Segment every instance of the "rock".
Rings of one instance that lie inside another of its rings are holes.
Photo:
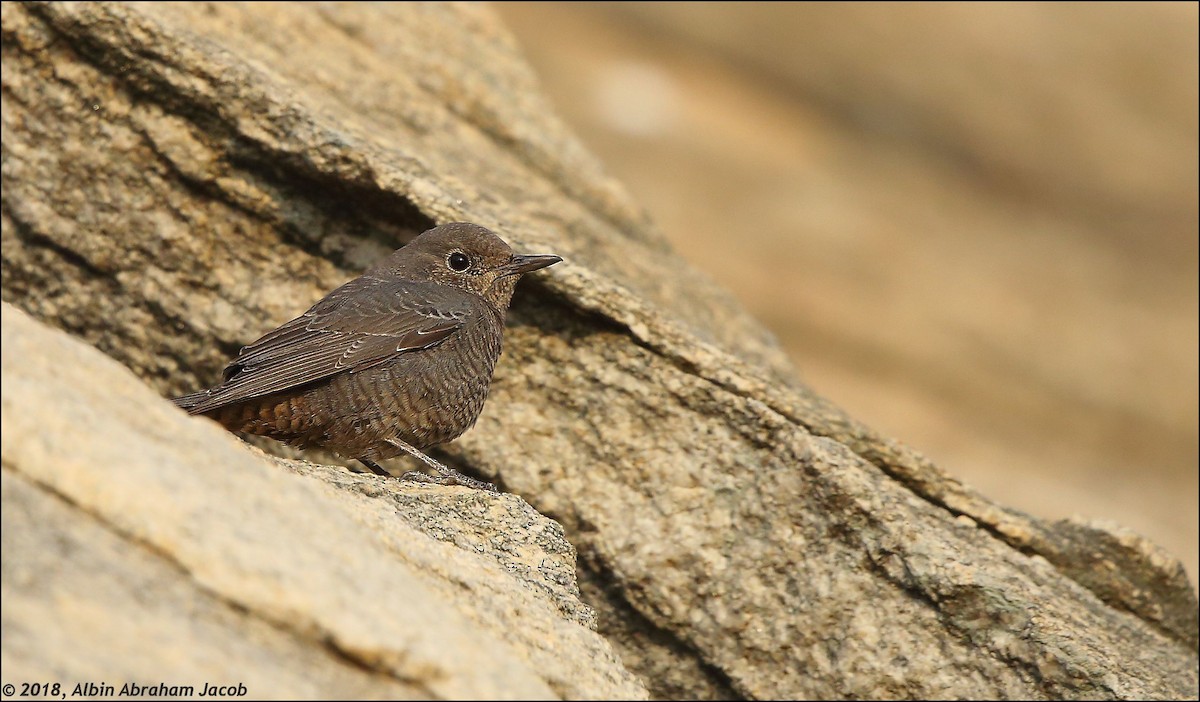
[[[971,5],[950,13],[940,7],[746,3],[501,3],[496,5],[559,111],[651,212],[668,240],[769,326],[812,387],[821,389],[859,420],[905,440],[995,501],[1044,517],[1100,515],[1134,529],[1181,558],[1193,583],[1200,574],[1200,520],[1196,460],[1200,414],[1196,394],[1179,390],[1200,384],[1196,313],[1197,205],[1197,5]],[[993,168],[989,152],[1016,167]],[[1113,173],[1140,182],[1116,184]]]
[[[478,426],[444,451],[559,522],[580,556],[582,585],[604,634],[653,694],[695,697],[1177,697],[1197,694],[1194,622],[1157,602],[1196,602],[1188,584],[1160,576],[1176,566],[1128,541],[1129,587],[1103,588],[1070,557],[1078,547],[1050,526],[986,500],[917,454],[858,423],[799,383],[767,332],[667,247],[641,212],[552,115],[507,33],[487,8],[471,5],[4,5],[3,299],[101,348],[165,395],[210,383],[229,354],[435,221],[472,220],[497,230],[519,248],[559,252],[568,260],[518,291],[491,397]],[[431,694],[618,696],[641,692],[585,626],[591,618],[569,584],[569,559],[554,530],[511,496],[487,503],[426,488],[393,485],[297,463],[270,466],[200,419],[191,424],[144,390],[126,388],[131,404],[88,390],[94,381],[41,347],[36,354],[64,378],[9,391],[10,374],[33,372],[12,361],[5,330],[5,462],[40,489],[57,494],[183,564],[190,579],[267,621],[329,642],[369,670],[438,687]],[[478,604],[492,578],[506,578],[521,605]],[[80,441],[75,427],[111,414],[105,440]],[[424,606],[378,614],[396,595]],[[9,412],[9,392],[29,408],[28,418]],[[240,523],[264,510],[262,531]],[[596,668],[579,674],[572,661],[594,661]]]
[[[1015,5],[1001,7],[965,6],[952,14],[923,6],[874,6],[764,5],[747,12],[728,4],[704,4],[687,13],[665,4],[637,3],[612,8],[651,31],[679,40],[684,37],[769,75],[780,92],[807,97],[863,129],[953,154],[963,178],[979,177],[1020,194],[1025,202],[1048,204],[1057,211],[1077,210],[1092,227],[1110,236],[1128,237],[1163,255],[1196,256],[1184,237],[1195,228],[1197,173],[1190,163],[1197,149],[1195,67],[1196,8],[1178,4],[1140,13],[1123,6]]]
[[[4,657],[9,670],[48,680],[163,681],[173,685],[245,684],[251,696],[337,697],[341,696],[517,699],[584,698],[645,698],[645,691],[590,625],[590,611],[577,600],[573,551],[559,528],[517,497],[353,475],[340,468],[277,465],[210,422],[195,421],[160,399],[131,373],[100,353],[3,305]],[[453,530],[454,540],[432,535]]]
[[[563,617],[590,629],[596,629],[595,615],[592,609],[581,602],[576,577],[576,554],[559,524],[544,517],[517,496],[507,494],[496,497],[488,493],[402,483],[404,490],[396,489],[390,481],[380,482],[366,475],[349,473],[343,469],[300,461],[285,461],[282,465],[300,474],[313,477],[340,488],[392,503],[395,512],[382,515],[388,522],[397,519],[436,540],[452,544],[463,550],[496,560],[503,570],[551,602]],[[438,569],[432,562],[429,568]]]
[[[415,700],[432,694],[421,679],[404,680],[353,664],[332,644],[271,621],[196,583],[186,569],[167,555],[115,531],[112,524],[80,508],[8,466],[7,458],[0,476],[2,486],[4,559],[0,574],[4,605],[4,643],[0,653],[4,668],[35,680],[66,684],[65,694],[73,694],[75,682],[92,681],[120,690],[125,683],[191,685],[200,693],[205,683],[228,685],[245,684],[248,695],[278,698],[384,697]]]

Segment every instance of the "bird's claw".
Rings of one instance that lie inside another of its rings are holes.
[[[442,485],[459,485],[494,493],[498,493],[498,489],[493,484],[472,478],[447,468],[447,472],[437,476],[430,475],[418,470],[408,471],[400,477],[404,480]]]

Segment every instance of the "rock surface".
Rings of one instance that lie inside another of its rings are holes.
[[[4,648],[6,671],[21,671],[30,679],[159,681],[191,685],[244,683],[252,697],[416,697],[521,699],[645,697],[645,690],[623,667],[609,645],[595,632],[590,610],[577,600],[573,550],[559,527],[517,497],[353,475],[340,468],[298,464],[263,456],[211,423],[195,421],[163,402],[131,373],[85,344],[44,326],[6,304],[3,312]]]
[[[1143,541],[1095,523],[1057,527],[993,504],[912,451],[861,425],[799,384],[768,333],[673,253],[633,203],[554,117],[507,33],[485,6],[7,4],[3,5],[4,58],[3,299],[102,349],[164,395],[206,385],[233,351],[436,221],[469,220],[494,228],[519,248],[560,253],[568,260],[518,291],[491,398],[478,427],[445,451],[561,523],[580,556],[581,590],[597,611],[599,629],[656,697],[1175,697],[1196,695],[1196,599],[1177,561]],[[202,420],[188,421],[126,375],[109,394],[77,347],[4,308],[4,499],[60,516],[64,529],[105,531],[116,553],[144,545],[173,576],[174,595],[269,628],[279,645],[314,648],[328,674],[421,696],[635,696],[642,691],[586,627],[591,615],[574,597],[568,551],[553,528],[518,500],[397,485],[317,466],[269,465]],[[35,637],[13,639],[6,606],[4,656],[67,672],[95,663]],[[502,581],[509,600],[479,599]],[[131,555],[111,567],[142,572]]]
[[[1197,182],[1199,9],[1195,4],[974,4],[961,6],[785,3],[504,3],[496,5],[561,114],[648,210],[680,253],[728,289],[776,335],[809,384],[868,425],[905,440],[993,499],[1047,519],[1100,514],[1149,537],[1181,558],[1193,583],[1200,574],[1200,476],[1196,469],[1200,400]]]

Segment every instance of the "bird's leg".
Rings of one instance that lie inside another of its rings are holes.
[[[435,477],[418,471],[410,471],[401,476],[403,479],[447,485],[460,485],[492,492],[497,492],[496,487],[492,484],[472,478],[444,465],[428,456],[414,447],[397,438],[388,438],[386,442],[401,449],[410,455],[420,460],[430,467],[437,471],[439,475]]]
[[[378,476],[390,477],[391,475],[375,462],[364,458],[356,459]]]

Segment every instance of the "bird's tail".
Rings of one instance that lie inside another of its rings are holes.
[[[210,391],[204,390],[171,399],[176,405],[183,409],[188,410],[189,414],[194,414],[198,413],[193,409],[210,396]]]

